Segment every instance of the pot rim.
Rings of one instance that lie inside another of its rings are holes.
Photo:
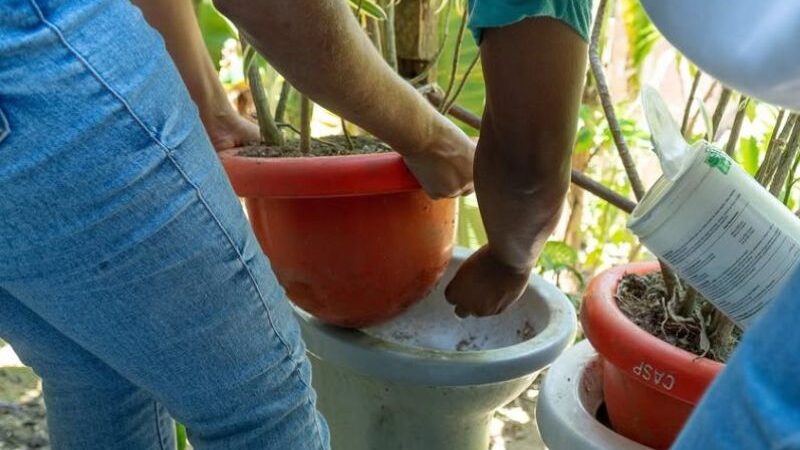
[[[602,424],[596,417],[596,409],[602,401],[602,363],[598,354],[588,341],[584,340],[564,352],[553,364],[548,371],[541,386],[537,402],[535,418],[545,444],[553,449],[588,450],[652,450],[651,448],[625,437]]]
[[[238,196],[250,198],[316,198],[384,194],[421,190],[420,184],[406,166],[401,155],[395,152],[355,155],[278,158],[252,157],[238,156],[241,147],[219,152],[219,157]]]
[[[617,305],[615,296],[620,280],[627,274],[646,274],[659,270],[659,262],[649,261],[616,266],[596,276],[587,287],[582,306],[580,318],[586,337],[605,359],[631,377],[645,385],[669,396],[695,405],[716,376],[726,365],[694,354],[674,346],[646,332],[625,316]],[[649,365],[649,375],[645,374],[644,365]],[[657,382],[656,371],[660,374]]]
[[[350,369],[362,374],[380,379],[411,384],[439,386],[468,386],[506,382],[532,375],[550,364],[573,342],[577,326],[575,311],[569,299],[557,288],[533,273],[528,281],[541,295],[549,315],[547,324],[532,338],[503,348],[478,351],[446,351],[412,346],[378,338],[360,330],[346,329],[324,324],[298,308],[294,306],[309,352],[324,360]],[[453,259],[463,261],[473,252],[457,246],[454,250]]]

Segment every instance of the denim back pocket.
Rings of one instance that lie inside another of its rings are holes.
[[[2,143],[6,137],[10,134],[10,127],[7,118],[4,113],[2,107],[0,107],[0,143]]]

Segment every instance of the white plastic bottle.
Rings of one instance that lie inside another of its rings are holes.
[[[664,173],[634,210],[628,226],[651,252],[669,264],[677,274],[740,326],[744,329],[757,318],[777,295],[789,276],[800,262],[800,220],[721,150],[702,140],[690,146],[684,141],[657,93],[652,88],[643,90],[643,102]],[[664,117],[669,117],[669,124],[665,124]]]

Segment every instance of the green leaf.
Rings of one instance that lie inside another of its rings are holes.
[[[483,224],[479,209],[476,203],[468,200],[474,200],[471,197],[467,198],[463,197],[459,199],[459,216],[457,232],[457,245],[472,249],[477,249],[489,242]]]
[[[387,20],[387,14],[378,4],[371,0],[348,0],[351,6],[354,10],[359,11],[363,14],[378,20]]]
[[[564,242],[560,241],[548,241],[545,245],[539,260],[539,266],[545,271],[559,271],[573,268],[578,262],[578,254],[576,250]]]
[[[752,122],[754,121],[757,115],[757,110],[758,102],[751,98],[745,105],[746,116],[749,121]]]
[[[177,450],[186,450],[188,441],[185,426],[179,423],[176,423],[176,432]]]
[[[214,7],[211,0],[202,0],[198,3],[196,12],[202,36],[207,49],[216,68],[219,69],[219,62],[221,58],[221,51],[226,40],[237,38],[237,31]]]
[[[748,138],[740,138],[738,151],[739,155],[738,159],[741,165],[749,174],[753,175],[757,172],[759,164],[759,147],[755,137]]]
[[[629,82],[634,90],[638,91],[640,83],[640,71],[644,61],[660,38],[661,36],[646,14],[639,1],[640,0],[623,0],[623,12],[622,17],[628,41],[630,48],[628,58],[627,67],[631,69],[629,78]]]

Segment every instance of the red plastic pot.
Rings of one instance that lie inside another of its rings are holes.
[[[586,336],[603,359],[603,381],[604,397],[612,427],[619,433],[631,439],[656,449],[666,449],[672,444],[696,404],[724,365],[706,358],[700,357],[671,345],[644,331],[626,317],[617,306],[615,297],[619,282],[627,273],[644,274],[660,270],[657,262],[646,262],[615,267],[594,278],[587,288],[582,307],[581,320]]]
[[[236,156],[238,149],[221,153],[222,162],[238,195],[244,198],[251,225],[279,280],[292,301],[324,322],[346,327],[362,327],[379,323],[394,317],[425,296],[442,275],[450,259],[454,240],[456,205],[455,199],[433,201],[424,193],[397,153],[305,158],[257,158]]]

